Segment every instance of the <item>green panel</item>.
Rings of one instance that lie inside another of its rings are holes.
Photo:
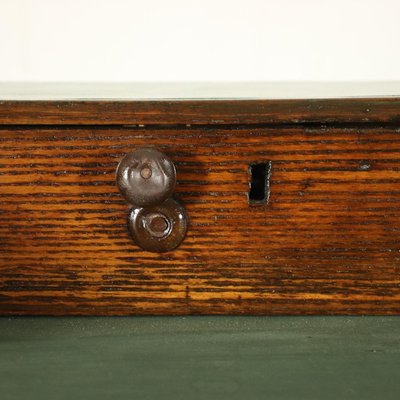
[[[205,317],[58,318],[0,318],[0,399],[50,399],[54,400],[71,399],[238,399],[242,400],[257,399],[400,399],[400,317]]]

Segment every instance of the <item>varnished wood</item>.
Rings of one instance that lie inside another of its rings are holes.
[[[396,97],[347,99],[292,99],[286,100],[276,99],[232,100],[227,99],[203,100],[71,100],[45,101],[16,101],[12,100],[0,101],[0,125],[145,125],[210,125],[242,124],[311,123],[317,124],[350,123],[383,123],[396,124],[400,123],[400,96]]]
[[[300,103],[282,102],[279,107],[273,103],[233,102],[220,107],[215,102],[193,103],[144,103],[139,107],[124,103],[2,103],[0,112],[2,124],[86,124],[102,116],[96,125],[143,122],[161,123],[249,122],[258,124],[246,126],[174,126],[170,127],[76,126],[7,126],[0,129],[0,314],[89,315],[174,314],[400,314],[400,188],[399,99],[381,101],[359,100]],[[147,253],[134,245],[128,236],[125,219],[128,207],[115,185],[115,169],[120,159],[129,151],[143,145],[154,145],[167,154],[177,166],[176,198],[185,205],[190,219],[187,237],[177,250],[164,254]],[[250,206],[247,199],[250,163],[272,160],[269,203],[262,206]],[[323,126],[321,121],[352,122],[347,126]],[[293,125],[258,126],[267,122],[288,121]],[[391,122],[387,125],[354,124],[365,121]],[[298,121],[319,121],[320,125],[301,125]]]

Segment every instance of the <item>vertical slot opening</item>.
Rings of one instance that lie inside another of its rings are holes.
[[[250,164],[249,169],[250,179],[249,192],[248,194],[249,204],[254,205],[259,205],[268,203],[270,192],[270,183],[271,167],[272,163],[270,160],[266,162],[258,163],[254,163]]]

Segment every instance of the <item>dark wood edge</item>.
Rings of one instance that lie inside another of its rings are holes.
[[[133,101],[119,100],[111,101],[107,100],[67,101],[0,101],[0,125],[109,125],[168,124],[257,124],[298,123],[400,123],[400,97],[381,98],[310,99],[292,100],[137,100]]]

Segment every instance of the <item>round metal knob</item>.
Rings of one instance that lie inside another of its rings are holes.
[[[185,236],[187,228],[187,218],[185,210],[178,202],[170,198],[161,204],[156,206],[141,208],[132,208],[129,213],[128,218],[128,228],[131,235],[136,244],[147,251],[158,252],[166,252],[174,249],[181,243]]]
[[[142,148],[128,154],[122,159],[117,168],[116,176],[118,188],[127,201],[134,206],[128,214],[128,228],[132,238],[136,244],[145,250],[156,252],[166,252],[174,249],[183,241],[187,228],[187,217],[184,207],[171,197],[176,185],[176,171],[173,162],[166,156],[158,150],[153,148]]]
[[[149,207],[161,203],[171,196],[175,188],[176,182],[176,171],[173,162],[165,155],[156,149],[152,148],[142,148],[130,153],[129,153],[122,159],[117,168],[117,184],[121,193],[128,202],[136,206]]]

